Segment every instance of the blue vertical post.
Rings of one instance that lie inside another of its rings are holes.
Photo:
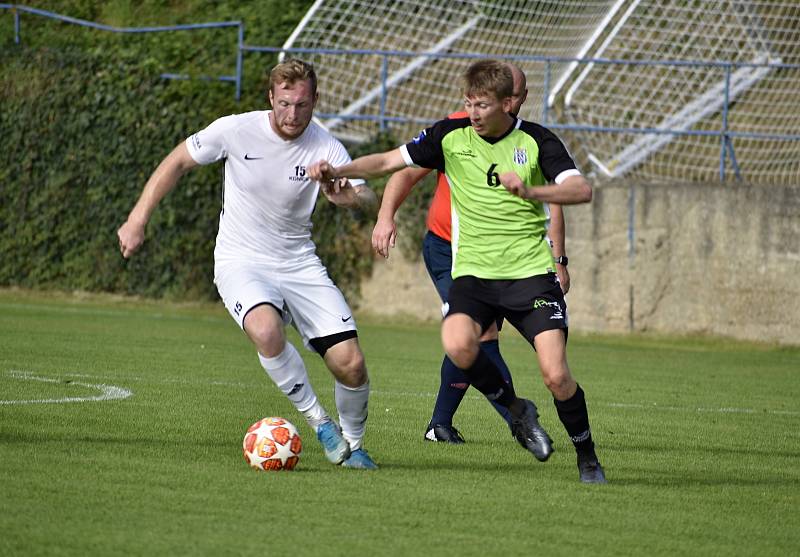
[[[21,41],[20,36],[20,18],[19,11],[15,8],[11,8],[14,15],[14,24],[15,44],[20,44]]]
[[[628,232],[627,234],[629,246],[628,254],[630,262],[632,265],[635,254],[635,218],[636,196],[636,185],[631,185],[629,189],[628,218]]]
[[[388,55],[384,54],[382,59],[381,80],[381,91],[379,125],[380,132],[386,131],[386,125],[385,116],[387,97],[388,92],[387,88],[388,70]]]
[[[236,83],[235,99],[238,103],[240,99],[241,93],[241,86],[243,70],[243,57],[244,35],[244,23],[239,21],[238,30],[238,42],[236,62],[236,78],[235,85]]]
[[[736,178],[741,182],[742,178],[740,170],[733,146],[732,141],[728,141],[727,145],[728,147],[728,154],[730,158],[735,174]]]
[[[545,125],[547,124],[548,116],[548,102],[550,85],[551,73],[551,62],[549,57],[546,62],[544,80],[543,98],[542,119],[542,124]]]
[[[636,184],[631,184],[629,189],[628,212],[628,243],[629,269],[633,271],[635,263],[635,257],[636,251],[635,244],[636,240],[635,235],[635,221],[636,199]],[[629,326],[629,330],[633,331],[635,327],[635,311],[634,307],[635,301],[635,285],[632,280],[629,285],[629,306],[628,310]]]
[[[720,177],[721,181],[725,181],[725,164],[727,149],[729,143],[728,128],[728,116],[730,93],[731,63],[725,64],[725,76],[724,101],[722,115],[721,149],[720,154]]]

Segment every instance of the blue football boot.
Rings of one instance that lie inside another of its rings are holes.
[[[334,422],[329,420],[320,425],[317,431],[317,437],[324,449],[325,455],[328,460],[335,464],[341,464],[350,457],[351,453],[349,445],[343,437],[339,428]]]
[[[366,450],[362,449],[355,449],[347,459],[342,462],[343,467],[356,469],[377,470],[378,467],[368,454]]]

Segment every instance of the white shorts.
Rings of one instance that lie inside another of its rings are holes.
[[[234,319],[242,329],[245,316],[253,308],[267,302],[280,310],[285,324],[292,324],[300,334],[307,349],[313,350],[308,340],[356,330],[356,323],[351,310],[340,291],[330,278],[320,260],[316,257],[278,270],[272,266],[254,262],[226,261],[216,263],[214,281],[225,306]]]

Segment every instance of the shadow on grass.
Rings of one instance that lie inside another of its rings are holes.
[[[797,478],[764,475],[763,477],[749,477],[726,474],[719,474],[704,476],[696,474],[676,473],[668,474],[660,473],[657,477],[652,470],[643,468],[626,468],[619,470],[607,470],[607,474],[610,484],[621,486],[632,486],[674,488],[684,490],[688,488],[719,487],[784,487],[796,489],[797,485]]]
[[[747,457],[767,461],[773,458],[787,458],[796,459],[800,458],[800,450],[773,449],[766,446],[735,447],[714,445],[689,445],[686,441],[678,440],[673,448],[667,448],[663,445],[655,443],[649,444],[637,442],[636,444],[618,443],[606,443],[598,449],[611,454],[626,454],[637,459],[646,458],[648,454],[656,455],[652,460],[673,465],[677,461],[688,460],[695,461],[702,459],[718,458],[722,461],[727,462],[727,457]],[[738,462],[730,462],[731,466]]]

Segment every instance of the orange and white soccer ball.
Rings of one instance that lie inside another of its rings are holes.
[[[267,471],[274,470],[293,470],[299,461],[299,455],[302,449],[302,441],[295,426],[286,419],[279,417],[267,417],[256,422],[248,428],[243,441],[243,455],[248,464],[255,469]]]

